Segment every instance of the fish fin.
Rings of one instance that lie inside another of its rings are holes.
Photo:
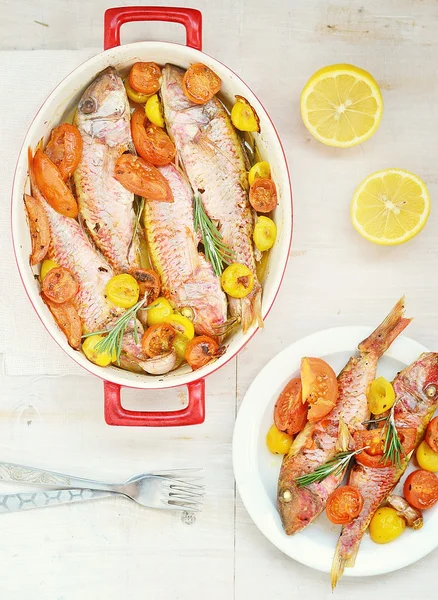
[[[296,455],[300,452],[303,447],[307,445],[308,441],[312,436],[314,428],[314,423],[307,422],[304,428],[298,434],[295,438],[288,453],[288,457],[292,457]]]
[[[397,303],[381,324],[375,330],[371,335],[359,344],[359,350],[362,352],[371,352],[380,357],[398,336],[409,324],[413,320],[409,318],[404,318],[405,300],[403,296]]]
[[[352,437],[348,428],[341,415],[339,419],[339,423],[338,436],[336,443],[336,452],[343,452],[348,450],[351,444]]]
[[[348,560],[341,555],[341,536],[338,541],[333,559],[331,573],[331,582],[332,590],[334,590],[337,584],[341,578],[343,574],[347,561]]]
[[[354,567],[360,544],[360,539],[356,541],[348,552],[343,551],[342,532],[338,540],[332,564],[331,575],[331,581],[332,589],[333,591],[343,574],[345,567],[350,568]]]
[[[195,143],[214,160],[218,162],[218,154],[227,160],[230,164],[234,166],[234,164],[230,157],[209,137],[203,132],[200,129],[194,137],[193,142]],[[245,174],[246,177],[246,171]]]
[[[263,328],[263,320],[261,310],[261,288],[254,294],[250,294],[246,297],[241,299],[241,317],[243,334],[247,331],[256,320],[257,324],[260,328]]]

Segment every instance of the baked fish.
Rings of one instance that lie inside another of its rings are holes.
[[[295,439],[288,454],[284,457],[279,477],[277,497],[279,511],[284,529],[288,535],[297,533],[315,520],[325,508],[328,496],[340,485],[344,474],[331,475],[319,483],[313,483],[305,487],[299,487],[295,481],[297,477],[310,473],[333,457],[339,449],[338,436],[342,434],[341,427],[348,428],[347,437],[353,436],[354,432],[365,428],[363,422],[370,418],[366,394],[368,386],[375,378],[378,360],[396,338],[405,328],[410,323],[411,319],[404,318],[404,299],[402,298],[375,331],[366,339],[359,344],[359,356],[352,356],[338,377],[338,387],[339,391],[337,403],[330,413],[320,421],[313,423],[308,423]]]
[[[173,65],[167,64],[162,71],[162,81],[161,92],[168,133],[173,140],[195,194],[199,194],[206,212],[212,221],[216,224],[225,244],[233,253],[233,262],[245,264],[254,274],[254,289],[243,299],[229,298],[231,316],[240,318],[244,333],[255,321],[262,327],[261,304],[261,286],[257,277],[252,237],[253,227],[253,214],[248,200],[247,161],[240,139],[232,124],[228,113],[220,101],[215,97],[203,105],[193,104],[183,93],[182,86],[183,70]]]

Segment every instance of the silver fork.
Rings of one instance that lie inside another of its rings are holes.
[[[114,484],[87,479],[35,468],[9,463],[0,462],[0,480],[34,484],[60,488],[64,491],[73,489],[90,490],[123,495],[146,507],[170,510],[195,511],[201,511],[204,493],[204,486],[193,482],[194,476],[199,470],[195,469],[184,469],[154,472],[135,476],[124,483]],[[2,501],[9,505],[14,505],[10,498]],[[24,506],[21,498],[20,505]],[[66,499],[67,502],[76,500]],[[53,494],[50,499],[55,499]],[[41,503],[44,498],[40,498]]]

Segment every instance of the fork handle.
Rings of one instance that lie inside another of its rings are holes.
[[[24,510],[49,507],[54,505],[81,502],[111,496],[111,492],[98,491],[87,489],[71,489],[69,490],[58,490],[0,495],[0,513],[16,512]]]
[[[41,469],[4,462],[0,462],[0,481],[10,481],[29,484],[44,485],[53,487],[90,489],[111,492],[118,491],[118,486],[82,478],[72,476]]]

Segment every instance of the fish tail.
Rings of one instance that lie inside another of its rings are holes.
[[[404,329],[405,329],[413,319],[404,317],[405,305],[404,295],[397,303],[381,324],[375,330],[371,335],[359,344],[359,350],[362,352],[371,352],[380,357]]]
[[[342,533],[341,534],[338,540],[332,564],[331,575],[331,581],[332,589],[333,591],[343,574],[345,567],[350,568],[354,567],[360,544],[360,539],[354,543],[353,547],[346,552],[344,547]]]
[[[251,293],[246,297],[241,299],[241,317],[243,334],[250,328],[252,324],[256,321],[259,327],[263,328],[263,321],[261,309],[261,289],[258,289],[255,293]]]

